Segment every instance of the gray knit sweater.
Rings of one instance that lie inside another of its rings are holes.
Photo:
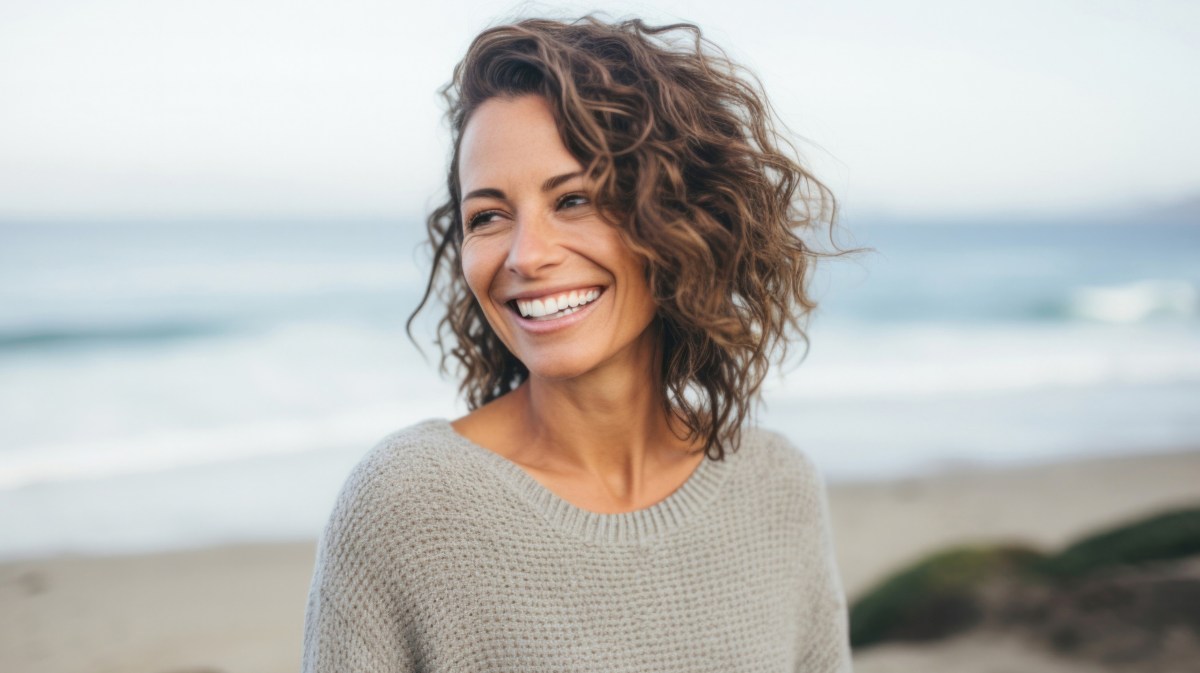
[[[513,462],[458,435],[445,420],[429,420],[386,437],[353,469],[320,540],[305,621],[302,664],[304,673],[399,672],[490,673],[841,672],[850,670],[845,601],[836,569],[823,485],[809,460],[780,435],[760,429],[746,430],[741,448],[719,463],[706,458],[680,488],[654,506],[628,513],[600,514],[578,508],[555,495]]]

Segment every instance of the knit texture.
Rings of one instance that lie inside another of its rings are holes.
[[[445,420],[428,420],[385,437],[357,465],[345,483],[319,544],[305,620],[302,669],[305,673],[498,672],[510,673],[823,672],[850,671],[846,605],[836,567],[823,483],[810,461],[781,435],[761,429],[747,429],[740,449],[719,462],[705,458],[685,483],[660,503],[631,513],[601,514],[578,508],[555,495],[515,463],[458,435]]]

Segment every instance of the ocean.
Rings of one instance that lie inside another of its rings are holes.
[[[453,382],[439,377],[428,318],[415,325],[424,355],[406,338],[404,323],[423,291],[426,258],[417,248],[423,225],[415,221],[230,222],[0,222],[0,558],[149,551],[238,542],[311,539],[319,533],[343,479],[360,456],[385,434],[427,417],[455,417],[465,411]],[[942,470],[1028,464],[1091,456],[1192,449],[1200,446],[1200,225],[1156,222],[996,222],[847,222],[843,245],[872,246],[877,252],[821,262],[813,278],[820,305],[809,326],[810,346],[796,345],[788,362],[766,383],[759,422],[788,434],[833,481],[891,478]]]

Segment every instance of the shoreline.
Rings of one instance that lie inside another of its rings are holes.
[[[53,673],[88,669],[154,673],[268,673],[298,670],[304,609],[315,553],[315,540],[241,544],[130,555],[76,555],[0,561],[0,670]],[[945,546],[980,541],[1018,540],[1053,549],[1095,530],[1172,507],[1200,503],[1200,449],[1167,453],[1105,457],[1010,468],[970,468],[887,481],[831,483],[828,490],[843,585],[851,599],[891,572],[929,552]],[[880,661],[887,651],[867,653],[872,662],[891,670]],[[913,655],[909,646],[905,658],[929,662]]]

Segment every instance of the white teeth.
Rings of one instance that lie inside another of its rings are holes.
[[[556,296],[530,300],[518,299],[515,303],[520,314],[524,317],[540,318],[548,316],[561,317],[555,314],[565,315],[574,312],[575,308],[595,300],[600,294],[599,290],[594,289],[587,291],[573,291]]]

